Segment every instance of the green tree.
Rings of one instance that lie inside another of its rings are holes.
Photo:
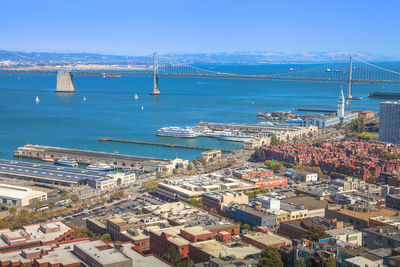
[[[72,194],[71,196],[71,200],[75,205],[79,200],[79,198],[76,194]]]
[[[208,163],[207,162],[206,158],[202,157],[199,159],[202,165],[204,166]]]
[[[144,214],[142,210],[141,209],[136,211],[136,215],[140,215]]]
[[[243,223],[242,228],[246,230],[251,230],[251,226],[248,224],[244,224]]]
[[[65,191],[63,191],[61,195],[61,198],[64,200],[68,199],[69,196],[67,192]]]
[[[53,202],[49,202],[48,205],[49,209],[52,210],[54,209],[55,205],[55,203]]]
[[[15,206],[13,206],[9,208],[8,213],[12,216],[14,216],[17,212],[17,210]]]
[[[301,259],[296,262],[296,267],[307,267],[305,261]]]
[[[190,203],[190,205],[197,207],[201,207],[202,205],[202,199],[191,199],[189,203]]]
[[[314,242],[318,242],[321,238],[322,239],[329,237],[329,236],[323,229],[312,226],[311,228],[302,235],[302,237]]]
[[[177,174],[178,173],[178,169],[174,168],[173,170],[173,174]]]
[[[163,258],[168,262],[177,267],[189,267],[190,263],[188,259],[183,260],[181,257],[181,255],[174,247],[170,247],[167,252],[164,256]]]
[[[44,205],[42,200],[40,199],[38,199],[34,201],[34,204],[36,208],[42,207]]]
[[[329,258],[327,258],[324,263],[324,267],[336,267],[336,259],[331,257]]]
[[[280,141],[278,139],[274,134],[271,138],[270,145],[275,146],[280,145]]]
[[[261,267],[283,267],[284,265],[280,254],[277,248],[266,247],[268,248],[264,249],[261,253],[261,256],[259,260],[259,263]]]
[[[109,233],[105,233],[105,234],[101,236],[101,240],[105,241],[106,242],[111,242],[112,240],[111,235]]]
[[[193,170],[194,169],[194,165],[195,164],[192,163],[188,164],[187,169],[189,171]]]

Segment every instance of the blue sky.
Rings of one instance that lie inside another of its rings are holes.
[[[315,52],[339,52],[346,51],[400,56],[400,1],[350,0],[327,1],[323,0],[277,0],[273,1],[241,0],[165,0],[161,1],[83,0],[4,0],[0,6],[0,49],[19,51],[84,52],[93,52],[130,55],[151,54],[154,50],[160,53],[175,52],[224,52],[247,51],[270,51],[290,53]]]

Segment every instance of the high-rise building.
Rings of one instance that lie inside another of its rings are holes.
[[[343,93],[343,88],[341,88],[341,92],[338,99],[338,103],[337,116],[342,119],[344,118],[345,113],[344,109],[345,101]]]
[[[392,102],[387,101],[380,104],[380,110],[379,133],[379,140],[396,144],[400,144],[400,101]]]

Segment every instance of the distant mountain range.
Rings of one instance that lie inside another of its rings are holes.
[[[254,52],[211,53],[170,53],[162,56],[164,56],[174,60],[187,63],[194,63],[237,64],[246,64],[285,63],[301,63],[324,62],[336,62],[347,61],[351,55],[364,60],[372,62],[393,61],[400,61],[400,57],[395,57],[388,55],[382,55],[347,52],[312,52],[292,54],[277,52],[262,52],[256,51]],[[152,55],[142,56],[130,56],[110,55],[91,53],[67,53],[45,52],[19,52],[0,50],[0,61],[10,60],[16,62],[47,63],[94,63],[117,64],[128,64],[134,62],[152,62]]]

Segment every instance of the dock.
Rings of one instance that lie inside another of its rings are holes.
[[[296,108],[296,111],[304,111],[309,112],[307,111],[314,112],[318,112],[331,113],[335,113],[338,111],[336,110],[320,109],[304,108]]]
[[[56,160],[65,157],[73,158],[79,165],[88,165],[97,162],[105,163],[115,167],[117,169],[126,169],[152,171],[156,170],[158,166],[169,164],[172,160],[166,159],[156,158],[122,154],[116,152],[112,153],[66,148],[46,146],[36,145],[26,145],[23,147],[19,147],[17,151],[14,153],[14,157],[25,158],[40,160],[45,157],[49,157]]]
[[[233,149],[219,148],[210,147],[198,146],[186,145],[169,143],[153,142],[149,141],[133,140],[123,139],[119,139],[108,137],[104,137],[99,139],[100,142],[116,142],[123,143],[140,144],[157,146],[161,146],[175,148],[185,148],[189,149],[208,150],[220,150],[224,152],[228,152],[231,153],[237,150]]]

